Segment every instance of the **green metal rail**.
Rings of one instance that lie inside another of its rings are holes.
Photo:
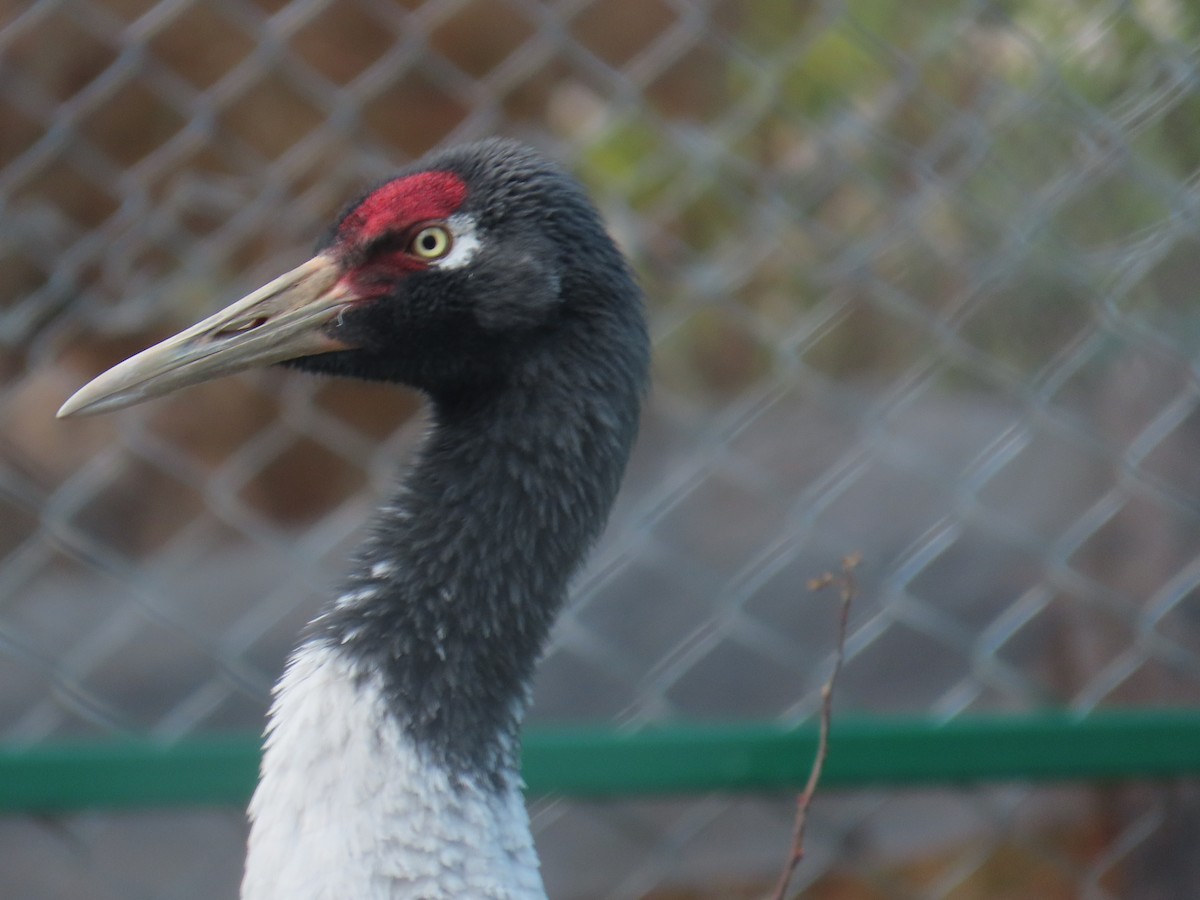
[[[874,785],[909,786],[1007,780],[1130,780],[1200,775],[1200,710],[1136,710],[1079,717],[1061,713],[1009,716],[970,716],[941,722],[925,718],[841,718],[834,722],[822,784],[827,787]],[[708,725],[690,724],[626,734],[598,728],[529,728],[524,739],[524,774],[530,792],[602,797],[719,791],[794,790],[806,779],[817,742],[816,728],[787,729],[766,725]],[[244,804],[255,782],[259,751],[258,737],[235,735],[197,738],[171,744],[142,740],[92,741],[0,747],[0,812],[42,812],[80,809]]]

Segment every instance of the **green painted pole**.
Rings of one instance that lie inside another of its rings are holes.
[[[965,717],[942,722],[918,718],[845,718],[833,724],[822,784],[827,787],[947,785],[967,782],[1148,779],[1200,774],[1200,711],[1136,711],[1076,717],[1064,714]],[[524,771],[530,791],[589,796],[714,791],[793,790],[804,785],[817,745],[816,728],[786,729],[764,725],[679,727],[623,735],[599,731],[561,731],[532,733],[526,738]]]
[[[1004,781],[1076,781],[1156,779],[1200,774],[1200,712],[1187,710],[1129,710],[1079,717],[1061,713],[1002,716],[966,716],[943,722],[922,718],[844,716],[835,720],[822,784],[827,788],[872,785],[899,787]],[[816,728],[787,729],[765,724],[691,724],[627,733],[597,728],[529,728],[525,736],[524,773],[530,793],[560,793],[583,798],[723,791],[735,792],[795,790],[805,781],[817,743]],[[197,737],[169,745],[146,740],[68,742],[0,747],[0,812],[41,812],[83,809],[245,804],[256,779],[259,740],[251,735]]]

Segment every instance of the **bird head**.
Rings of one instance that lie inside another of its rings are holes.
[[[339,217],[310,260],[195,325],[113,367],[76,392],[59,410],[59,417],[110,411],[215,377],[253,367],[283,362],[311,370],[407,383],[436,397],[503,381],[522,354],[603,298],[594,285],[607,279],[625,295],[638,295],[619,255],[578,183],[533,151],[509,141],[489,141],[448,150],[422,162],[364,195]]]

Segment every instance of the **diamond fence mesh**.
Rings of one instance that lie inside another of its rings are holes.
[[[938,3],[639,0],[334,2],[273,0],[0,2],[0,739],[23,743],[139,732],[166,738],[261,726],[268,690],[298,630],[336,581],[362,522],[421,431],[417,400],[396,390],[270,372],[226,380],[116,415],[63,424],[51,417],[68,392],[104,368],[300,261],[327,220],[364,186],[435,145],[504,132],[543,146],[582,176],[642,275],[652,308],[657,380],[623,498],[554,636],[537,688],[533,721],[606,721],[624,729],[678,719],[811,718],[832,659],[835,609],[803,586],[851,550],[864,554],[838,706],[842,711],[931,713],[1196,704],[1200,697],[1200,381],[1200,316],[1191,297],[1200,277],[1200,12],[1186,1]],[[1200,797],[1187,783],[1119,788],[1028,786],[822,794],[797,885],[816,898],[1172,898],[1200,895]],[[760,897],[783,862],[792,798],[710,796],[665,800],[535,802],[534,824],[552,897]],[[240,810],[183,810],[0,820],[0,893],[7,897],[204,898],[234,895],[245,833]]]

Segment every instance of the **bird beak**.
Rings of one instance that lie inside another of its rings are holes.
[[[78,390],[58,411],[57,416],[87,415],[118,409],[222,375],[295,358],[352,348],[326,334],[325,326],[336,320],[355,298],[353,290],[338,280],[342,269],[332,257],[322,254],[285,274],[214,315],[116,365]]]

